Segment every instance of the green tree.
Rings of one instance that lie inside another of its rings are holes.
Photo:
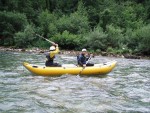
[[[35,28],[33,26],[29,25],[27,25],[24,30],[23,32],[18,32],[16,33],[14,38],[15,40],[15,46],[18,48],[26,48],[32,46],[34,42],[35,37],[36,39],[34,32],[35,32]]]
[[[86,9],[81,1],[80,3],[79,1],[79,5],[76,12],[72,13],[69,15],[64,15],[60,18],[59,19],[57,23],[58,32],[62,32],[61,33],[66,30],[73,34],[83,34],[87,32],[88,30],[89,32],[89,24],[87,14]]]
[[[131,44],[135,45],[133,46],[134,48],[132,49],[135,49],[135,52],[142,53],[143,54],[150,55],[150,45],[149,47],[150,41],[150,32],[149,34],[150,28],[150,24],[148,24],[148,25],[138,29],[133,33],[133,38],[131,40],[130,46]]]
[[[80,39],[79,35],[72,34],[70,33],[66,30],[61,34],[60,33],[52,37],[52,40],[57,43],[58,43],[60,47],[71,50],[72,49],[73,49],[77,50],[80,45],[80,41],[79,37]]]
[[[16,32],[23,30],[26,25],[28,24],[27,19],[25,15],[20,13],[8,12],[2,11],[4,12],[0,12],[0,18],[1,16],[0,21],[0,27],[1,25],[0,30],[0,36],[3,37],[2,42],[3,42],[2,45],[13,45],[14,43],[13,37]],[[6,38],[6,42],[5,40]]]
[[[80,15],[76,12],[74,13],[69,16],[64,16],[58,20],[57,25],[58,31],[61,32],[62,32],[66,30],[70,32],[71,33],[75,34],[79,34],[87,32],[89,30],[88,21],[87,17]]]
[[[43,33],[44,37],[46,37],[53,36],[57,31],[56,24],[55,26],[57,18],[54,14],[50,13],[47,9],[46,11],[44,11],[40,14],[38,18],[39,26],[41,29],[41,31],[39,32]]]
[[[88,35],[84,37],[86,40],[85,47],[87,47],[92,50],[97,50],[98,49],[102,51],[105,51],[107,48],[108,43],[109,43],[107,38],[107,34],[103,32],[103,29],[99,27],[96,28],[92,31],[87,34]]]
[[[108,35],[107,39],[108,37],[108,43],[107,41],[108,47],[117,48],[121,48],[119,47],[123,44],[124,40],[124,37],[122,33],[123,32],[122,29],[118,28],[120,27],[115,27],[112,25],[108,25],[107,27],[107,31],[106,31]]]

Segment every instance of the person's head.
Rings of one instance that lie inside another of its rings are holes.
[[[87,52],[88,51],[84,48],[83,50],[82,48],[82,54],[86,54]]]
[[[56,49],[55,46],[51,46],[50,49],[50,51],[54,51]]]

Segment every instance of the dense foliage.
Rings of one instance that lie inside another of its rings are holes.
[[[126,53],[137,54],[150,55],[150,18],[150,0],[34,0],[0,0],[0,46],[13,46],[17,48],[38,47],[49,47],[50,45],[45,41],[36,36],[35,33],[39,34],[50,40],[54,41],[59,44],[62,49],[66,49],[79,50],[84,47],[85,47],[92,51],[99,52],[103,51],[119,53]]]

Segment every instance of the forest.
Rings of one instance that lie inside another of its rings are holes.
[[[59,44],[59,48],[66,50],[81,50],[81,48],[86,48],[92,52],[96,52],[100,53],[104,51],[117,54],[126,54],[126,53],[138,55],[143,55],[150,56],[150,0],[0,0],[0,46],[8,47],[21,48],[30,48],[34,47],[43,48],[49,48],[50,44],[46,41],[41,38],[36,36],[35,34],[38,34],[46,38]]]

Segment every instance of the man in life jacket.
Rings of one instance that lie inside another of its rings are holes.
[[[57,63],[54,63],[54,61],[55,55],[59,53],[59,49],[58,44],[53,44],[50,48],[50,52],[46,53],[46,57],[47,59],[45,65],[51,67],[60,67],[61,65]]]
[[[92,57],[88,55],[87,54],[87,50],[86,49],[82,49],[81,55],[80,53],[77,57],[78,65],[83,67],[90,66],[94,66],[94,64],[88,63],[86,62]]]

